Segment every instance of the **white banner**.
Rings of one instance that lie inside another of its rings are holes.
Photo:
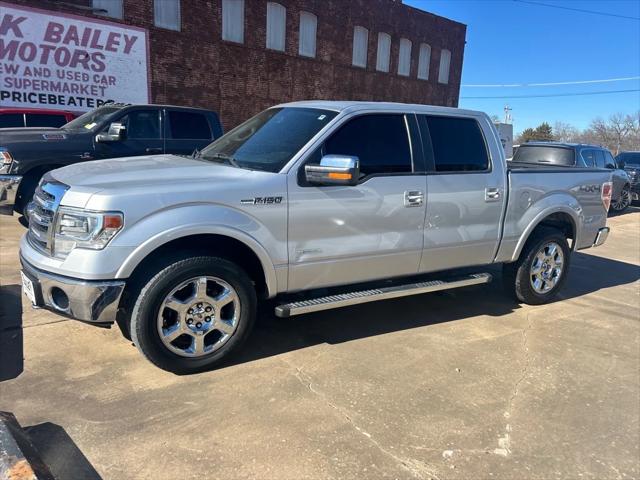
[[[0,106],[48,108],[78,111],[87,111],[109,101],[128,103],[150,103],[148,71],[148,35],[145,29],[77,16],[18,6],[0,2]]]

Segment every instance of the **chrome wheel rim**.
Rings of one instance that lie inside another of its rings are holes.
[[[173,353],[186,357],[203,357],[218,350],[229,341],[236,330],[240,316],[241,307],[239,297],[236,291],[231,285],[219,278],[210,276],[198,276],[185,281],[172,290],[164,299],[160,307],[157,318],[157,330],[163,345]]]
[[[531,285],[534,291],[539,294],[545,294],[552,290],[557,284],[563,274],[564,266],[564,254],[562,248],[555,242],[550,242],[545,244],[535,256],[530,269],[530,279]]]
[[[612,202],[612,206],[614,210],[618,211],[623,210],[629,206],[631,202],[631,195],[629,190],[623,189],[619,197],[616,201]]]

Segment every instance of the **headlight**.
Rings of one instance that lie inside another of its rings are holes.
[[[0,174],[6,174],[10,172],[12,161],[13,163],[13,158],[7,149],[3,147],[0,147]]]
[[[81,248],[97,250],[103,249],[122,228],[124,223],[123,214],[118,212],[95,212],[65,207],[60,207],[57,216],[54,232],[54,256],[64,258],[75,248]]]

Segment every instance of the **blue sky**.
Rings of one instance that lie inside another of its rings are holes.
[[[595,116],[607,117],[616,112],[630,113],[640,110],[640,92],[584,96],[517,99],[472,99],[463,97],[551,94],[640,89],[640,80],[593,84],[538,87],[484,88],[464,87],[465,84],[502,84],[577,81],[640,76],[640,21],[577,12],[516,2],[512,0],[404,0],[404,3],[467,24],[467,35],[462,80],[460,107],[480,110],[503,117],[503,107],[507,102],[512,108],[514,129],[517,133],[528,127],[534,127],[544,121],[563,121],[580,128],[586,127]],[[625,16],[640,17],[640,0],[534,0],[539,2],[572,8],[600,11]]]

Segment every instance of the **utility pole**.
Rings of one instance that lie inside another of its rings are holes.
[[[512,122],[512,116],[510,112],[512,111],[512,109],[507,103],[504,108],[505,116],[505,118],[504,123],[509,124],[513,123]]]

